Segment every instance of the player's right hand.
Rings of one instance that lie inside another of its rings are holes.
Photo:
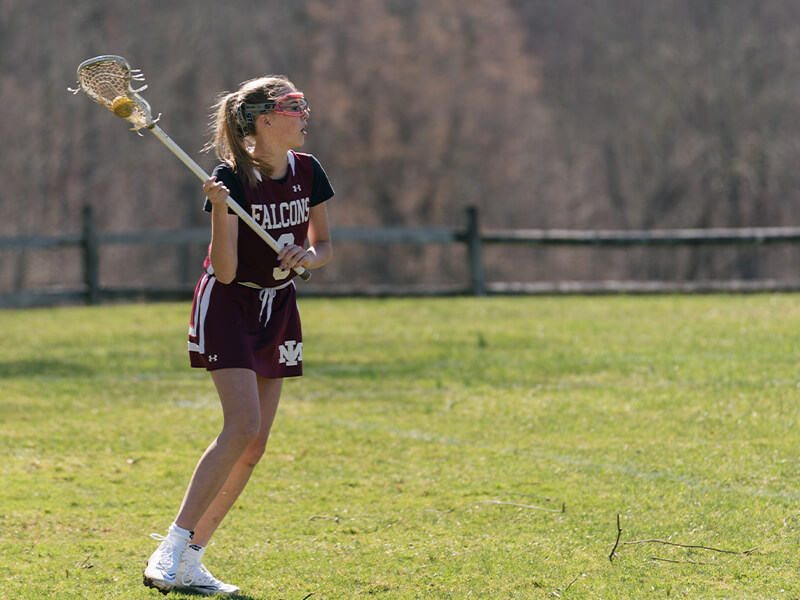
[[[224,207],[226,204],[226,199],[229,194],[229,191],[222,182],[217,181],[216,177],[212,176],[203,183],[203,189],[206,196],[214,207]]]

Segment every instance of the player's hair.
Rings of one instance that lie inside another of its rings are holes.
[[[251,136],[255,133],[254,122],[245,120],[245,105],[270,103],[289,91],[295,91],[297,87],[284,75],[271,75],[244,81],[236,92],[223,92],[214,106],[211,125],[211,139],[203,150],[208,151],[213,150],[220,160],[232,163],[237,173],[243,174],[251,186],[255,186],[257,181],[254,170],[257,169],[269,177],[272,167],[252,155],[253,140]]]

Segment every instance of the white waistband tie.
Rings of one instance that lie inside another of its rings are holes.
[[[270,318],[272,310],[273,301],[276,295],[276,289],[272,288],[262,288],[259,294],[259,298],[261,302],[261,310],[259,314],[259,321],[260,321],[266,307],[266,317],[264,320],[264,326],[266,326]]]

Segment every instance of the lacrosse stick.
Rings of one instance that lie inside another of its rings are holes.
[[[80,64],[77,70],[78,80],[78,88],[68,90],[76,94],[82,91],[94,101],[110,110],[117,116],[124,119],[133,125],[132,129],[141,135],[140,129],[148,129],[193,172],[202,182],[211,177],[189,156],[156,124],[160,118],[153,119],[149,103],[138,94],[147,87],[146,85],[134,90],[131,86],[132,81],[142,82],[144,77],[139,70],[132,70],[124,57],[105,55],[89,59]],[[229,196],[226,200],[227,206],[277,253],[281,252],[281,247],[273,237],[266,231],[237,203]],[[293,268],[304,281],[310,279],[310,274],[302,265]]]

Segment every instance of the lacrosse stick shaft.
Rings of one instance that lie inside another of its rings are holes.
[[[148,129],[171,151],[202,181],[206,181],[210,176],[165,133],[159,126],[154,124]],[[277,253],[281,252],[281,248],[275,239],[266,231],[236,202],[229,195],[226,200],[227,206],[233,210],[239,218],[257,234]],[[301,266],[293,268],[304,281],[310,279],[310,272]]]

